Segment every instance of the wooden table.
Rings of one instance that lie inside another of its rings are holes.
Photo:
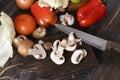
[[[103,52],[94,48],[93,49],[100,63],[101,64],[93,68],[87,69],[88,70],[78,72],[55,79],[56,80],[120,80],[120,54],[113,52],[109,51]],[[86,30],[89,33],[105,39],[114,41],[118,43],[120,43],[120,1],[118,0],[107,0],[106,7],[107,5],[107,14],[105,18],[101,21],[95,24],[91,27]],[[0,11],[4,11],[5,12],[10,14],[8,15],[12,15],[12,14],[17,11],[15,10],[17,7],[18,6],[12,4],[15,4],[15,0],[0,0]],[[42,80],[37,74],[36,72],[32,72],[21,74],[16,74],[13,72],[17,72],[14,70],[10,70],[5,74],[10,73],[11,73],[11,75],[22,77],[18,79],[25,80]],[[20,9],[16,10],[19,11],[19,10]],[[23,76],[18,76],[21,75]]]

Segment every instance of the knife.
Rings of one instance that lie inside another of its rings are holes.
[[[76,36],[82,39],[82,41],[94,47],[103,51],[109,50],[116,51],[118,53],[120,53],[120,44],[116,43],[112,41],[106,40],[95,36],[82,31],[69,27],[65,25],[59,24],[55,24],[55,27],[62,31],[63,32],[67,34],[72,33],[70,32],[75,32]]]

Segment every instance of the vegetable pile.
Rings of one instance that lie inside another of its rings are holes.
[[[23,56],[25,57],[31,55],[36,59],[41,60],[41,59],[45,59],[47,55],[46,51],[52,49],[54,50],[51,53],[51,60],[57,64],[63,64],[65,59],[61,52],[62,50],[62,52],[65,50],[69,51],[73,51],[73,55],[71,58],[71,62],[74,64],[78,64],[82,59],[84,57],[87,55],[87,51],[83,49],[81,50],[76,50],[76,47],[79,42],[81,42],[80,39],[75,39],[73,35],[69,34],[73,37],[68,37],[68,40],[63,39],[63,41],[60,41],[58,40],[53,43],[49,42],[45,42],[41,40],[45,37],[46,37],[47,33],[48,30],[50,26],[55,24],[58,21],[65,25],[71,26],[74,24],[75,20],[76,17],[77,19],[77,23],[79,23],[80,27],[84,28],[85,27],[89,27],[91,26],[105,17],[106,13],[106,8],[104,4],[103,4],[101,0],[88,0],[88,2],[81,7],[80,6],[77,10],[76,16],[74,16],[71,14],[67,12],[67,8],[69,5],[69,3],[75,4],[77,3],[78,4],[82,2],[82,0],[39,0],[35,2],[34,0],[16,0],[16,5],[22,10],[29,10],[30,12],[30,14],[26,13],[20,14],[16,16],[13,20],[13,22],[11,19],[7,14],[3,13],[1,13],[0,22],[1,20],[0,29],[0,38],[2,41],[0,44],[0,49],[4,50],[0,52],[0,57],[4,57],[4,59],[5,61],[0,62],[0,65],[2,68],[7,61],[10,56],[11,58],[13,54],[12,43],[13,41],[13,45],[17,48],[19,53]],[[34,39],[38,39],[39,40],[38,43],[36,43],[28,38],[29,35],[33,37]],[[6,51],[6,49],[2,49],[2,45],[4,44],[8,47]],[[59,16],[56,14],[59,12],[63,13],[66,13]],[[15,38],[15,30],[17,34]],[[71,40],[72,38],[73,42],[71,44]],[[67,44],[63,46],[63,43]],[[75,57],[78,56],[79,56],[79,58]],[[1,35],[4,34],[5,36]],[[9,19],[4,19],[7,18]],[[57,45],[56,43],[57,41]],[[8,50],[9,48],[9,52]],[[60,55],[59,53],[60,51]]]

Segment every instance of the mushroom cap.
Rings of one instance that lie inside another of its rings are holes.
[[[61,57],[57,56],[56,55],[54,51],[52,51],[50,55],[51,60],[58,65],[60,65],[64,63],[65,61],[65,60],[64,56],[59,56]]]
[[[46,36],[47,32],[46,28],[44,27],[40,27],[42,26],[38,27],[33,33],[32,35],[35,39],[36,38],[40,39]]]
[[[25,57],[26,56],[30,55],[29,54],[28,52],[30,48],[31,48],[35,45],[34,44],[31,40],[27,39],[25,40],[24,40],[19,44],[18,48],[18,52]]]

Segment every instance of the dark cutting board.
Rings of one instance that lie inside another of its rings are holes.
[[[15,69],[19,70],[19,71],[24,73],[29,72],[36,72],[41,79],[48,79],[46,80],[53,78],[51,79],[56,78],[67,75],[77,72],[89,69],[98,65],[98,61],[91,47],[88,45],[84,43],[83,42],[83,46],[80,48],[86,49],[88,53],[88,55],[84,58],[83,59],[80,64],[76,64],[76,65],[71,63],[70,59],[71,59],[72,52],[69,52],[65,51],[64,53],[65,59],[66,59],[64,64],[60,65],[55,64],[50,58],[50,56],[49,58],[51,50],[47,52],[47,58],[43,60],[35,60],[32,56],[26,57],[25,58],[21,56],[22,57],[18,56],[20,57],[16,60],[18,64],[19,63],[23,63],[23,66],[18,67]],[[60,40],[66,37],[67,37],[67,35],[61,32],[62,33],[58,34],[48,37],[42,40],[46,41],[50,41],[52,42],[56,40],[56,39],[60,39]]]

